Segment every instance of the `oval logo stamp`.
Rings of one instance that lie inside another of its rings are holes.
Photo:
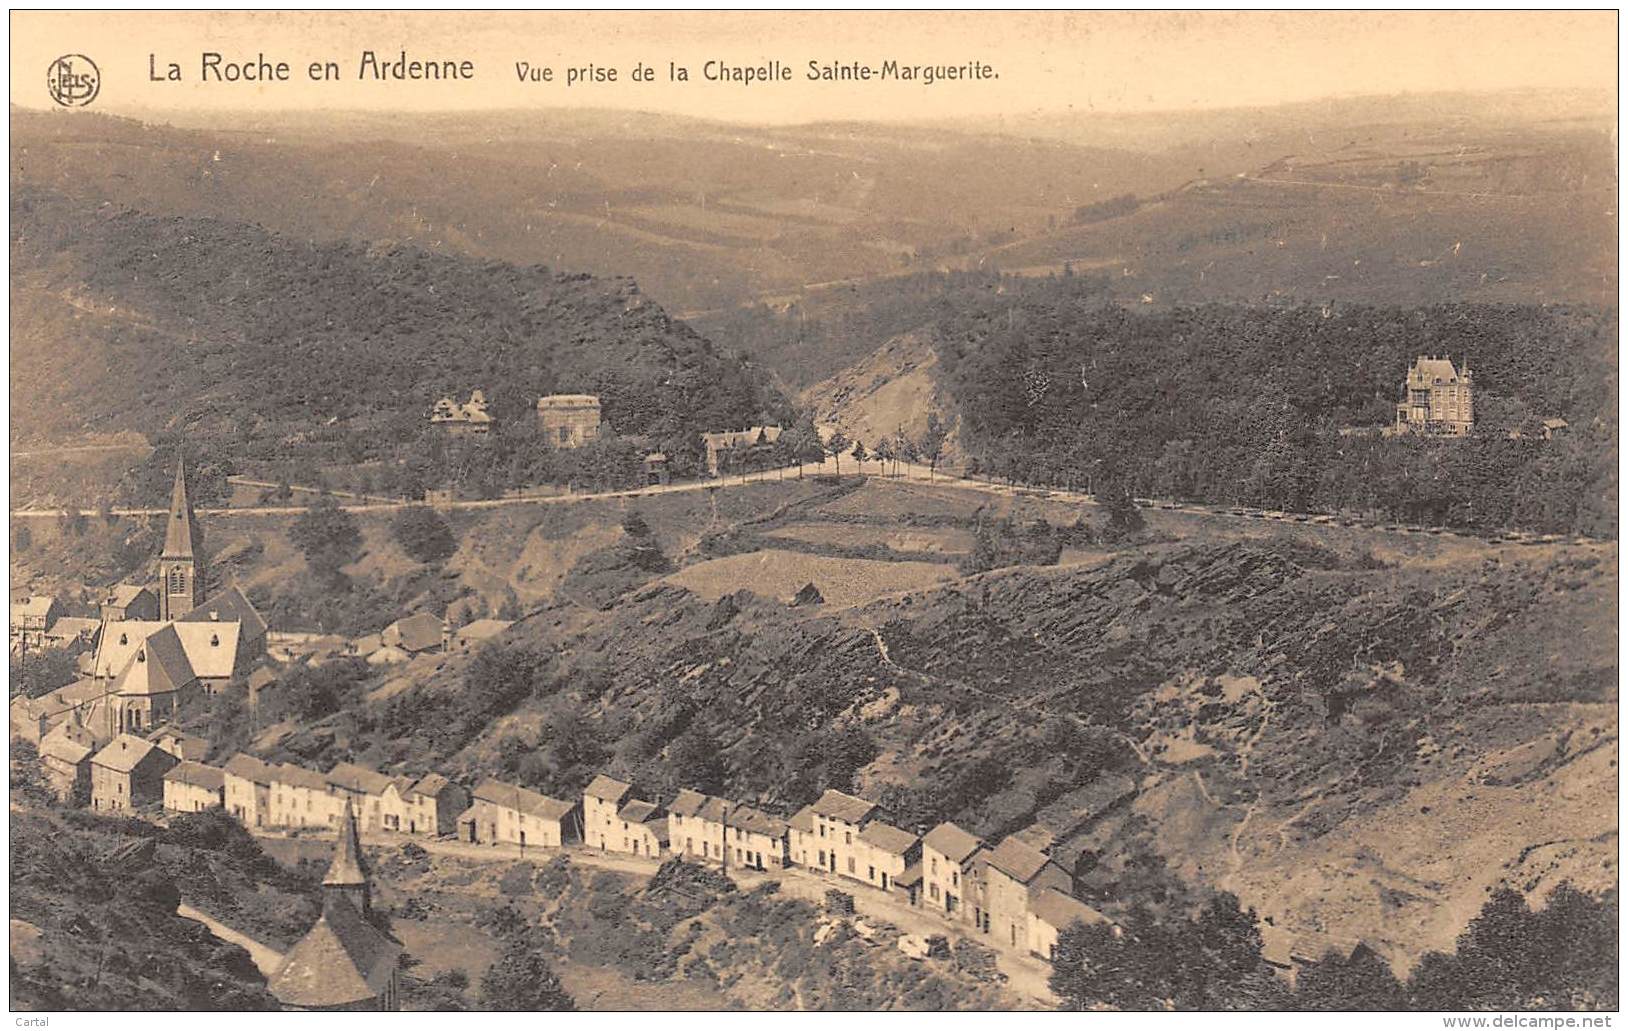
[[[99,93],[100,85],[99,69],[89,57],[78,54],[68,54],[54,60],[47,69],[47,89],[54,102],[66,107],[85,106],[92,102]]]

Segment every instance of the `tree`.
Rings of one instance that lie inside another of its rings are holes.
[[[456,551],[457,543],[448,524],[435,510],[425,507],[411,507],[402,510],[394,520],[392,528],[394,538],[407,554],[420,563],[431,564],[443,561]]]
[[[1295,989],[1295,1004],[1298,1009],[1320,1011],[1348,1011],[1352,1010],[1385,1011],[1407,1008],[1407,1000],[1402,986],[1383,959],[1366,946],[1358,945],[1348,957],[1332,951],[1319,960],[1305,965],[1297,975]]]
[[[888,464],[894,460],[895,456],[892,443],[888,437],[884,436],[878,441],[873,457],[883,465],[883,476],[888,475]]]
[[[1105,541],[1123,541],[1143,531],[1145,527],[1145,520],[1127,485],[1115,482],[1106,488],[1103,504],[1109,515],[1102,536]]]
[[[944,449],[948,435],[948,428],[942,421],[936,412],[929,412],[926,425],[919,440],[918,449],[921,456],[930,464],[930,480],[936,473],[936,466],[943,456]]]
[[[863,476],[863,467],[864,463],[870,456],[865,447],[862,441],[856,440],[851,453],[859,467],[860,476]]]
[[[834,457],[836,461],[836,475],[840,480],[840,459],[842,454],[848,450],[852,442],[843,432],[840,428],[836,428],[826,439],[824,445],[826,453]]]
[[[341,568],[359,557],[362,538],[354,518],[342,509],[332,495],[323,494],[291,524],[289,538],[302,553],[313,572],[332,579],[342,579]]]
[[[509,938],[501,956],[483,975],[480,986],[480,1005],[483,1010],[505,1012],[575,1011],[575,1003],[539,951],[529,942],[527,934],[517,934]]]

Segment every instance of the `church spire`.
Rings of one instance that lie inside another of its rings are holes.
[[[369,871],[360,845],[358,829],[351,801],[347,798],[340,826],[333,859],[322,883],[325,894],[346,896],[355,903],[359,911],[365,915],[370,909],[370,884]]]
[[[164,544],[159,557],[159,580],[160,620],[165,621],[176,619],[196,609],[204,600],[204,575],[194,514],[187,489],[184,460],[178,453],[176,470]]]
[[[164,546],[160,557],[194,559],[194,514],[187,490],[183,458],[178,456]]]

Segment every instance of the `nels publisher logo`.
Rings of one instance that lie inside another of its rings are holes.
[[[60,105],[67,107],[85,106],[91,103],[99,93],[100,85],[99,69],[91,59],[83,55],[69,54],[58,58],[50,64],[47,74],[47,89],[53,100]]]

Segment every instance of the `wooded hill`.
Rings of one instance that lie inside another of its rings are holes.
[[[1096,289],[1062,279],[1016,296],[996,297],[938,320],[936,346],[943,377],[960,415],[960,446],[979,469],[1029,482],[1101,486],[1111,482],[1143,495],[1254,505],[1294,511],[1380,510],[1396,518],[1488,529],[1513,525],[1557,531],[1616,532],[1616,311],[1518,305],[1445,304],[1413,309],[1354,305],[1281,308],[1212,305],[1141,313],[1103,304]],[[1470,439],[1385,438],[1409,363],[1419,355],[1448,355],[1474,372],[1476,431]],[[1560,439],[1543,441],[1540,423],[1559,416],[1570,426]]]
[[[88,431],[132,429],[153,437],[184,430],[191,437],[227,443],[242,458],[302,456],[355,461],[384,456],[420,437],[435,399],[483,389],[502,423],[529,424],[539,394],[583,391],[601,396],[604,420],[618,433],[664,437],[751,424],[776,414],[781,400],[758,371],[715,350],[709,342],[644,299],[635,283],[391,246],[307,242],[217,218],[161,217],[22,190],[12,198],[12,388],[20,399],[13,439],[36,439]]]

